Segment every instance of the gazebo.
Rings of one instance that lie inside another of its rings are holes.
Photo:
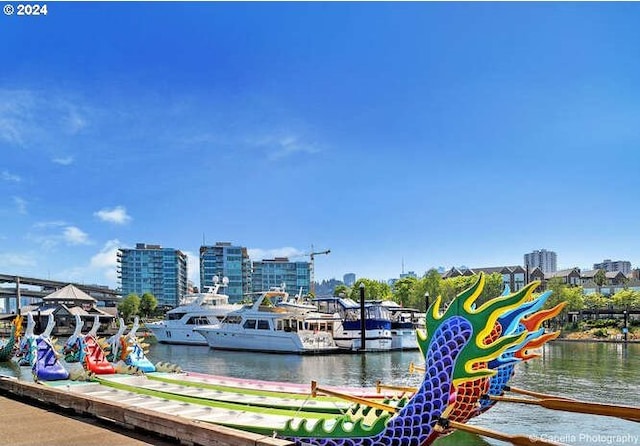
[[[79,315],[84,322],[84,330],[90,330],[96,315],[98,315],[101,324],[111,325],[114,319],[114,316],[100,309],[96,306],[97,300],[73,285],[70,284],[44,297],[42,303],[36,308],[30,311],[34,317],[36,324],[36,332],[44,330],[48,319],[49,314],[53,314],[56,324],[54,331],[55,334],[70,334],[75,326],[75,314]]]

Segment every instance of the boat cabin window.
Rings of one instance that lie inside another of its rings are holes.
[[[297,331],[297,329],[296,320],[290,319],[280,319],[278,320],[277,321],[277,330],[279,330],[287,332]]]
[[[186,313],[167,313],[168,320],[178,320],[182,318]]]
[[[254,319],[247,319],[243,325],[243,328],[248,329],[255,329],[256,327],[256,320]]]
[[[205,316],[192,316],[186,323],[186,324],[193,325],[206,325],[210,324],[210,323],[209,319]]]
[[[270,329],[269,322],[268,320],[258,320],[258,327],[256,327],[260,330],[268,330]]]
[[[236,316],[230,315],[225,318],[224,317],[224,322],[228,324],[240,324],[242,320],[241,316]]]

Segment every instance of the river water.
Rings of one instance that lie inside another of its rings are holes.
[[[179,364],[185,370],[238,377],[306,383],[316,380],[320,384],[360,386],[374,386],[377,381],[401,385],[417,385],[422,378],[408,373],[410,363],[423,363],[419,352],[402,352],[307,356],[218,351],[203,347],[151,344],[148,355],[152,362],[165,361]],[[541,358],[518,365],[511,385],[530,390],[589,401],[640,406],[640,344],[584,343],[554,342],[543,347]],[[534,439],[547,439],[573,445],[640,445],[640,424],[615,418],[554,411],[534,406],[500,402],[486,412],[469,423],[506,433],[526,435]],[[459,432],[435,442],[437,446],[454,446],[505,445],[499,441]],[[15,375],[24,372],[0,363],[0,373]]]

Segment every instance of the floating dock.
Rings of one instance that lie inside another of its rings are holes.
[[[145,432],[160,438],[177,440],[182,444],[208,446],[292,446],[293,442],[207,423],[199,422],[161,412],[98,399],[93,397],[68,391],[63,387],[54,388],[39,384],[19,380],[15,378],[0,376],[0,394],[21,402],[27,403],[36,401],[53,411],[67,412],[71,411],[80,416],[105,420],[127,429],[134,429],[139,432]],[[44,444],[64,438],[66,444],[73,444],[72,438],[79,434],[75,423],[52,423],[44,417],[49,412],[29,411],[22,407],[26,414],[17,416],[14,425],[21,441],[11,444]],[[105,444],[106,438],[101,434],[95,438],[95,444]],[[144,442],[131,439],[130,445],[144,445]],[[86,434],[80,443],[87,445],[94,444],[87,440]],[[32,435],[35,441],[31,443],[25,442]],[[116,440],[114,444],[124,444]]]

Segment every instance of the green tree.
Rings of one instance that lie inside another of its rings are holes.
[[[393,300],[403,306],[406,307],[411,305],[413,291],[418,283],[418,279],[413,277],[405,277],[396,281],[393,286]]]
[[[333,292],[333,296],[340,296],[343,292],[345,296],[347,296],[351,293],[349,287],[343,284],[340,284],[335,287]]]
[[[635,307],[640,300],[640,294],[636,291],[628,289],[624,289],[612,295],[612,301],[614,306],[618,308],[623,309]]]
[[[421,306],[418,308],[425,308],[425,293],[428,293],[430,304],[432,304],[435,300],[441,293],[441,285],[443,280],[439,272],[435,269],[431,269],[425,273],[425,275],[421,281],[421,285],[424,285],[421,288],[421,295],[416,297],[421,300]]]
[[[503,292],[505,287],[501,273],[493,273],[485,276],[485,285],[483,291],[479,297],[477,303],[481,304],[493,298],[501,296]],[[511,290],[512,293],[515,290]]]
[[[137,294],[133,293],[126,297],[117,305],[117,309],[119,314],[126,322],[130,321],[133,316],[139,314],[140,304],[140,299]]]
[[[594,281],[598,288],[597,287],[597,292],[600,293],[601,289],[601,288],[606,282],[606,274],[604,270],[599,268],[594,276]]]
[[[583,309],[585,305],[584,302],[584,296],[582,287],[566,287],[562,292],[561,296],[563,301],[567,302],[564,311],[578,311]]]
[[[602,309],[607,308],[609,300],[600,294],[598,293],[593,293],[591,294],[584,295],[584,308],[595,310],[596,309]]]
[[[146,292],[148,293],[144,293],[140,299],[139,308],[140,315],[147,318],[151,316],[154,312],[158,304],[157,300],[153,294]]]
[[[360,300],[360,284],[365,284],[365,300],[383,300],[392,298],[391,290],[388,284],[370,279],[363,278],[359,278],[351,289],[349,297],[357,302]]]

